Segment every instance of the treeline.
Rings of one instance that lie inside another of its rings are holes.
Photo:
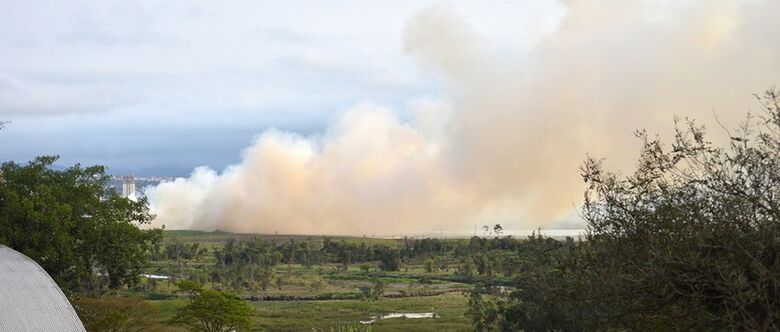
[[[516,272],[516,252],[528,250],[526,241],[515,239],[510,236],[501,237],[490,238],[473,237],[469,240],[448,240],[431,238],[419,239],[404,238],[393,245],[372,242],[368,239],[335,240],[330,238],[301,240],[290,240],[279,244],[259,238],[232,238],[210,250],[198,243],[189,244],[175,239],[154,245],[150,251],[150,258],[155,261],[167,261],[173,263],[174,277],[182,279],[192,279],[204,283],[212,283],[234,290],[266,290],[275,278],[275,267],[280,264],[299,264],[306,268],[330,264],[344,270],[356,264],[362,272],[377,271],[396,271],[411,266],[423,266],[426,273],[441,272],[453,272],[455,279],[444,275],[445,279],[470,282],[474,278],[482,276],[492,276],[512,277]],[[192,266],[197,261],[206,261],[208,257],[212,264]]]

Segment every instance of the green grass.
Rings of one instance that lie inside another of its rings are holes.
[[[377,321],[372,326],[372,331],[468,331],[473,330],[469,320],[464,314],[467,308],[467,299],[458,291],[472,286],[453,279],[454,267],[450,270],[427,273],[420,261],[405,261],[401,271],[378,271],[376,262],[370,262],[371,270],[367,272],[361,270],[358,263],[352,264],[345,271],[340,264],[328,263],[307,268],[298,264],[280,264],[275,267],[276,276],[284,281],[280,289],[275,283],[266,290],[242,291],[242,296],[269,296],[273,298],[294,297],[309,299],[338,298],[333,300],[263,301],[252,302],[256,309],[254,319],[254,331],[336,331],[340,324],[369,320],[373,315],[402,312],[434,312],[440,317],[433,319],[409,319],[397,318]],[[165,230],[164,235],[165,241],[179,241],[190,244],[197,243],[209,250],[208,254],[183,262],[167,260],[152,261],[145,272],[150,274],[195,276],[205,274],[214,263],[213,250],[222,246],[224,241],[233,238],[248,240],[255,237],[278,243],[293,240],[321,243],[324,236],[241,234],[218,231],[208,232],[181,230]],[[173,317],[176,307],[186,304],[186,300],[175,297],[175,287],[166,280],[154,281],[155,286],[150,285],[153,281],[142,279],[143,290],[125,291],[127,296],[142,296],[159,309],[166,319]],[[355,299],[364,297],[359,288],[369,286],[376,280],[386,283],[385,291],[388,296],[414,296],[399,298],[384,298],[374,301]],[[392,239],[349,237],[329,237],[336,240],[374,245],[379,244],[395,247],[403,245],[403,239]],[[166,331],[186,331],[182,327],[168,326]],[[442,293],[450,291],[442,295],[422,296]]]
[[[260,331],[329,331],[336,328],[340,323],[357,321],[370,319],[373,315],[398,312],[434,312],[440,317],[432,319],[409,319],[397,318],[377,321],[372,326],[372,331],[469,331],[473,330],[469,320],[464,314],[467,306],[467,300],[462,294],[453,293],[438,296],[395,299],[382,299],[374,301],[350,300],[302,301],[279,301],[253,302],[255,309],[253,323],[254,329]],[[157,306],[165,317],[171,317],[176,306],[185,304],[184,300],[167,300],[165,301],[150,301],[153,305]]]
[[[472,329],[469,321],[464,315],[468,301],[462,294],[446,294],[441,296],[395,299],[382,299],[375,301],[347,300],[327,301],[291,302],[260,302],[256,303],[255,321],[258,326],[271,331],[300,331],[316,329],[328,330],[342,322],[369,320],[373,315],[397,312],[433,312],[442,317],[434,319],[391,319],[378,321],[373,324],[373,331],[468,331]]]

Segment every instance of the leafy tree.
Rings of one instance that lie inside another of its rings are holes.
[[[474,290],[468,293],[469,301],[468,299],[469,307],[466,313],[471,319],[476,331],[491,331],[501,318],[501,314],[498,306],[493,298],[483,295],[489,290],[481,284],[476,284]]]
[[[182,280],[177,283],[179,290],[189,293],[189,303],[183,307],[177,309],[171,323],[187,325],[191,331],[218,332],[239,331],[249,327],[254,309],[251,305],[234,294],[221,291],[204,289],[201,285],[189,280]]]
[[[515,289],[509,297],[497,300],[501,330],[731,330],[774,331],[780,329],[780,180],[780,106],[778,92],[771,90],[759,99],[765,113],[758,118],[750,116],[737,131],[728,131],[730,142],[726,147],[717,147],[705,139],[705,130],[690,119],[679,123],[670,149],[646,132],[636,133],[643,145],[637,169],[630,177],[606,171],[598,160],[588,158],[582,167],[582,176],[588,186],[582,213],[589,226],[583,241],[556,241],[534,236],[518,249]],[[470,313],[477,327],[482,321],[485,303],[474,300]],[[472,297],[493,299],[490,289],[474,289]]]
[[[604,278],[590,290],[601,291],[611,287],[611,292],[582,292],[583,299],[597,296],[612,304],[599,309],[606,315],[617,317],[609,321],[616,327],[635,328],[652,327],[663,323],[659,316],[675,322],[676,326],[722,328],[760,331],[780,329],[780,192],[780,108],[777,91],[770,90],[759,100],[765,112],[759,119],[751,116],[735,131],[729,131],[730,143],[724,148],[715,146],[705,139],[705,129],[689,119],[678,126],[673,144],[669,150],[657,139],[642,132],[636,133],[644,145],[636,174],[624,178],[603,169],[598,161],[589,158],[582,167],[583,177],[589,185],[582,213],[589,226],[588,243],[595,249],[592,256],[600,262]]]
[[[398,251],[385,246],[378,246],[374,249],[376,250],[376,255],[379,259],[379,269],[385,271],[398,271],[400,268],[400,259]]]
[[[470,279],[474,276],[474,265],[471,259],[462,259],[461,264],[457,267],[456,272],[457,275]]]
[[[214,251],[215,263],[212,270],[211,281],[219,283],[233,289],[256,289],[259,285],[264,291],[273,282],[274,274],[273,266],[282,260],[284,255],[272,243],[256,238],[251,241],[240,241],[234,238],[225,242],[223,248]]]
[[[262,269],[261,274],[260,284],[263,291],[267,290],[268,286],[270,285],[274,278],[275,274],[275,272],[273,268],[269,266],[267,266]]]
[[[503,232],[503,227],[499,224],[495,224],[493,227],[493,232],[497,235],[501,235]]]
[[[373,289],[372,293],[374,300],[378,300],[380,298],[384,296],[385,289],[386,287],[386,283],[380,280],[375,280],[372,285],[372,289]]]
[[[135,201],[121,197],[112,189],[107,188],[108,177],[103,166],[94,166],[83,168],[79,164],[62,171],[51,168],[57,157],[47,156],[37,158],[26,165],[9,162],[3,163],[0,170],[0,242],[23,253],[36,261],[62,286],[71,289],[82,288],[94,293],[102,290],[104,285],[113,288],[136,283],[140,272],[147,259],[147,252],[161,237],[161,231],[157,229],[142,230],[138,227],[150,223],[151,218],[145,197]]]
[[[372,282],[371,286],[363,286],[359,288],[362,294],[364,300],[377,300],[384,296],[386,285],[383,281],[377,279]]]
[[[424,265],[426,273],[430,273],[434,272],[437,267],[436,263],[433,258],[429,258],[424,261]]]

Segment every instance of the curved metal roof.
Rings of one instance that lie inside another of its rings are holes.
[[[34,261],[28,257],[10,248],[0,245],[0,331],[85,331],[85,330],[75,311],[61,290],[51,277]]]

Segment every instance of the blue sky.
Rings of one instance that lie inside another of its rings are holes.
[[[345,1],[328,3],[308,1],[0,1],[0,119],[13,122],[0,132],[0,160],[24,161],[43,154],[61,154],[60,164],[105,164],[114,174],[133,173],[140,175],[187,175],[195,166],[206,165],[219,170],[240,160],[240,151],[250,145],[254,136],[272,126],[306,135],[320,133],[335,116],[351,105],[367,100],[384,105],[399,105],[412,98],[438,96],[446,93],[439,76],[420,67],[403,49],[401,33],[406,21],[417,12],[439,1]],[[564,11],[556,1],[496,1],[487,6],[481,1],[449,3],[498,51],[505,47],[523,51],[555,27]]]

